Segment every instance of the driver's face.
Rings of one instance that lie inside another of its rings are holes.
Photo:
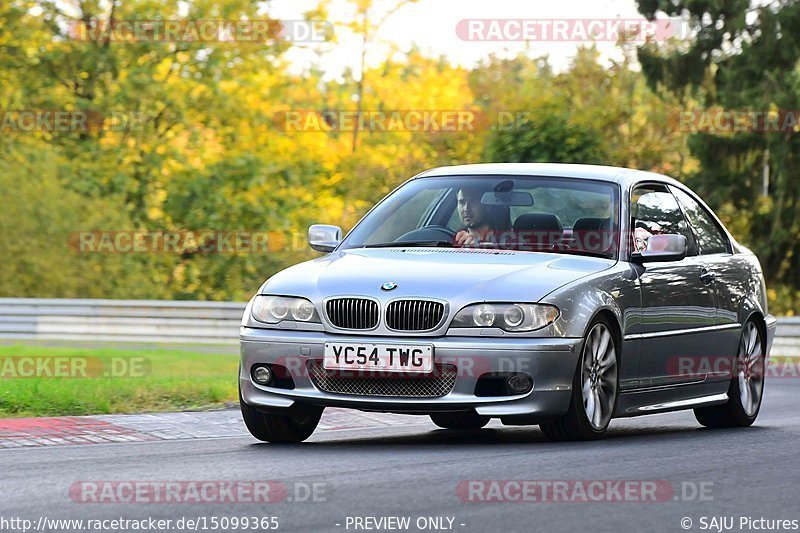
[[[457,208],[462,223],[468,228],[479,228],[485,224],[487,209],[484,205],[480,203],[480,196],[469,192],[459,191],[457,196],[458,202]]]

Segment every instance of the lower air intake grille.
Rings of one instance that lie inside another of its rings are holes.
[[[444,396],[451,392],[455,384],[457,370],[454,365],[437,365],[430,374],[393,373],[371,374],[369,372],[332,370],[325,369],[319,360],[308,361],[309,375],[314,385],[319,389],[325,392],[350,395],[369,396],[431,398]]]

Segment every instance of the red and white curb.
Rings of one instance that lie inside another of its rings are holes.
[[[45,446],[95,444],[238,437],[249,436],[238,409],[216,411],[141,414],[56,417],[13,419],[0,419],[0,448],[15,448]],[[338,408],[327,408],[316,431],[326,431],[403,426],[428,421],[427,417],[362,412]]]

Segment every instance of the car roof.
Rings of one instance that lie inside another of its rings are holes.
[[[643,181],[658,181],[670,184],[682,186],[680,182],[667,176],[655,173],[621,167],[594,165],[555,163],[488,163],[438,167],[419,173],[414,179],[441,176],[518,175],[532,176],[582,178],[616,183],[626,188]]]

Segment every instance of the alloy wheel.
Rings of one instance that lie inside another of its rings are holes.
[[[610,420],[615,405],[617,392],[617,355],[612,333],[604,323],[597,323],[588,334],[584,347],[581,378],[583,403],[586,416],[593,429],[600,431],[606,427]]]
[[[761,338],[756,325],[752,322],[748,322],[741,340],[738,354],[737,377],[739,384],[740,401],[745,412],[748,416],[753,416],[759,408],[763,391],[764,377],[764,361]]]

